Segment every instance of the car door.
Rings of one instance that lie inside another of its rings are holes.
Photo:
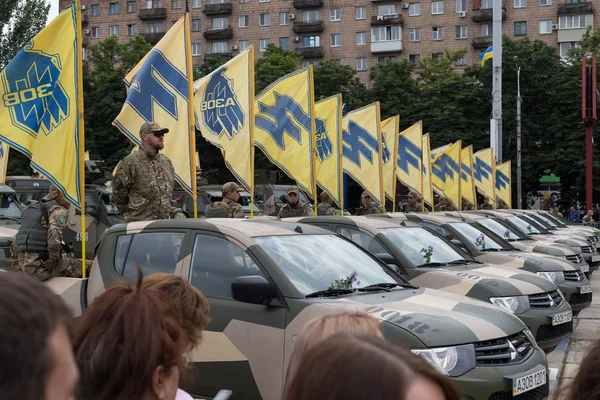
[[[281,306],[267,306],[238,302],[231,297],[231,282],[239,276],[260,275],[273,283],[268,274],[259,264],[256,258],[243,244],[228,236],[212,232],[196,231],[188,246],[186,261],[182,269],[182,274],[209,299],[212,322],[206,327],[202,345],[191,354],[194,372],[192,380],[186,382],[185,388],[195,395],[212,397],[221,389],[232,389],[234,397],[248,400],[259,399],[272,400],[281,399],[283,386],[284,340],[287,310]]]

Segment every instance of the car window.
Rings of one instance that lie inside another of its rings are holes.
[[[181,247],[185,234],[181,232],[154,232],[150,233],[139,233],[131,235],[121,235],[117,240],[116,250],[114,260],[115,270],[128,279],[135,281],[137,278],[137,266],[139,266],[145,276],[158,272],[173,273],[175,269]]]
[[[457,231],[464,239],[463,241],[469,248],[484,251],[494,249],[499,250],[504,249],[504,246],[490,237],[484,232],[477,228],[477,227],[465,222],[457,222],[448,224]]]
[[[234,279],[242,276],[257,275],[264,276],[258,266],[243,249],[234,243],[224,238],[209,235],[197,234],[195,240],[191,263],[190,283],[204,294],[225,297],[231,297],[231,284]]]
[[[536,234],[541,234],[540,230],[539,230],[528,221],[517,216],[511,216],[506,219],[511,222],[522,232],[527,235]]]
[[[386,253],[386,251],[378,241],[373,237],[363,232],[356,228],[344,227],[338,226],[336,228],[336,232],[349,239],[360,246],[368,251],[373,254]]]
[[[390,228],[380,229],[381,233],[385,236],[416,266],[424,264],[428,262],[436,262],[445,263],[457,260],[464,260],[465,258],[440,237],[433,233],[421,227],[413,228]]]
[[[484,227],[488,229],[497,235],[502,237],[506,240],[511,241],[518,240],[522,237],[516,231],[510,228],[504,226],[497,221],[490,218],[484,218],[476,220],[477,223]]]
[[[17,217],[21,217],[21,210],[19,206],[15,201],[14,197],[10,197],[3,193],[0,197],[0,216]]]
[[[423,221],[424,222],[419,222],[421,225],[426,227],[447,238],[451,240],[455,238],[453,234],[447,230],[440,226],[432,223]]]

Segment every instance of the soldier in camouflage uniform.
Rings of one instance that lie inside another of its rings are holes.
[[[464,198],[462,200],[462,209],[463,211],[474,210],[474,208],[473,204],[468,201]]]
[[[286,198],[287,202],[280,210],[278,216],[280,218],[294,217],[307,216],[314,216],[313,210],[310,204],[301,202],[299,199],[299,189],[295,186],[290,186],[286,191]]]
[[[359,215],[378,214],[383,214],[382,208],[372,203],[372,198],[368,191],[364,191],[361,196],[362,206],[356,209],[356,215],[361,216]]]
[[[68,249],[63,240],[63,233],[67,224],[69,204],[57,188],[53,185],[49,189],[49,194],[44,197],[41,203],[35,203],[27,207],[22,214],[20,227],[11,247],[13,269],[37,277],[43,281],[56,277],[68,277],[81,278],[82,260],[70,257],[67,253]],[[92,261],[88,260],[86,270],[89,271]]]
[[[174,185],[174,168],[170,160],[164,155],[158,152],[164,148],[163,137],[170,130],[161,128],[156,122],[146,122],[140,128],[140,136],[142,145],[139,150],[127,156],[119,163],[113,183],[113,199],[115,204],[124,217],[126,222],[143,221],[163,219],[170,219],[171,202]]]
[[[341,215],[341,211],[332,205],[332,200],[328,193],[323,191],[320,196],[320,202],[317,207],[317,215],[339,216]]]
[[[496,208],[501,209],[510,209],[510,208],[503,200],[499,200],[498,207]]]
[[[222,201],[217,202],[213,203],[213,208],[224,206],[227,211],[227,218],[244,218],[244,214],[242,206],[238,202],[240,195],[241,188],[239,186],[236,182],[226,182],[222,187]]]
[[[419,196],[417,192],[416,192],[412,190],[408,192],[408,203],[403,206],[403,211],[404,213],[415,212],[422,212],[422,207],[420,203],[422,201]]]
[[[486,198],[485,196],[484,201],[479,207],[479,210],[489,210],[493,209],[492,205],[490,204],[490,200],[487,196]]]
[[[440,197],[439,202],[434,208],[434,211],[457,211],[455,207],[449,202],[447,198],[443,197]]]

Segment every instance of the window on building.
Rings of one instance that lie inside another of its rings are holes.
[[[94,38],[99,38],[100,36],[100,31],[99,27],[92,27],[91,30],[91,37]]]
[[[303,11],[303,17],[302,21],[306,23],[311,22],[316,22],[320,21],[320,15],[319,10],[306,10],[308,11]]]
[[[303,36],[302,39],[302,47],[319,47],[320,45],[320,36],[316,35],[312,35],[308,36]]]
[[[486,23],[481,25],[481,36],[492,36],[493,34],[493,24],[491,23]]]
[[[211,52],[214,53],[225,53],[228,51],[227,42],[225,41],[221,41],[219,42],[212,42],[211,47]]]
[[[201,26],[200,19],[192,19],[191,22],[191,30],[194,31],[199,31],[201,30]]]
[[[379,57],[378,58],[378,62],[380,63],[388,61],[396,61],[396,57],[394,56],[385,57],[387,56],[381,56]]]
[[[319,65],[319,61],[303,61],[302,64],[302,68],[305,68],[309,66],[310,65],[315,66]]]
[[[137,28],[136,24],[128,24],[127,27],[127,32],[128,36],[136,36],[137,34]]]
[[[341,64],[341,60],[339,59],[334,59],[332,60],[331,60],[334,64],[339,65]]]
[[[552,4],[552,0],[540,0],[540,6],[551,6]]]
[[[431,5],[432,9],[431,13],[433,14],[431,15],[442,14],[444,13],[444,2],[442,1],[432,1]]]
[[[162,8],[162,0],[147,0],[146,3],[146,7],[147,9],[151,9]]]
[[[280,25],[289,25],[289,13],[285,12],[281,12],[280,11],[279,16]]]
[[[526,6],[526,1],[528,0],[514,0],[514,8],[525,8]]]
[[[574,29],[585,28],[587,24],[587,20],[586,15],[566,15],[559,17],[559,29]]]
[[[581,44],[578,42],[564,42],[559,44],[560,54],[561,57],[564,58],[568,56],[571,48],[581,48]]]
[[[372,37],[372,42],[393,41],[400,40],[400,26],[394,26],[375,27],[371,29]]]
[[[362,20],[366,19],[366,7],[356,7],[356,19],[358,20]]]
[[[396,14],[395,7],[394,3],[389,5],[381,5],[377,7],[377,15],[379,16],[383,16]]]
[[[465,53],[459,58],[455,61],[455,65],[458,66],[466,66],[468,61],[468,54],[467,52],[463,52]]]
[[[128,1],[127,4],[127,12],[130,13],[135,13],[137,10],[137,2],[135,1]]]
[[[413,63],[418,65],[420,62],[420,54],[412,54],[410,55],[409,56],[409,62]]]
[[[100,5],[98,4],[92,4],[91,7],[91,15],[94,16],[100,16]]]
[[[544,20],[540,21],[540,29],[539,33],[542,34],[551,34],[552,32],[552,20]]]
[[[197,43],[193,43],[192,46],[192,56],[200,56],[201,54],[201,44]]]
[[[180,9],[181,7],[181,0],[172,0],[172,9]]]
[[[457,25],[456,28],[456,39],[466,39],[467,37],[467,25]]]
[[[289,38],[287,37],[280,37],[279,40],[279,46],[281,49],[288,50],[289,48]]]
[[[568,4],[575,4],[586,3],[587,0],[565,0],[565,3]]]
[[[249,46],[249,40],[240,40],[239,43],[239,50],[242,51],[246,50]]]
[[[409,41],[412,42],[419,42],[420,40],[420,28],[412,28],[410,29],[409,30]]]
[[[356,70],[359,71],[363,71],[367,70],[367,58],[365,57],[359,57],[361,58],[356,58]]]
[[[162,24],[160,23],[149,23],[147,26],[147,33],[161,33],[162,31]]]
[[[225,29],[229,27],[228,17],[213,17],[212,20],[212,29]]]
[[[338,34],[331,34],[331,38],[330,36],[331,41],[330,43],[331,47],[340,47],[341,45],[341,36],[338,32]]]
[[[200,8],[201,6],[201,0],[192,0],[192,8]]]
[[[444,53],[433,53],[432,56],[433,59],[436,60],[441,61],[443,59]]]
[[[259,0],[260,3],[265,3],[271,1],[269,0]]]
[[[409,3],[409,16],[419,16],[420,14],[420,3]]]
[[[270,39],[260,39],[259,42],[259,48],[261,52],[264,52],[269,44],[270,44]]]
[[[240,3],[249,3],[249,0],[240,0]]]
[[[340,8],[330,9],[330,21],[333,22],[340,21],[341,19],[341,10]]]
[[[249,16],[247,15],[241,15],[243,16],[239,16],[239,27],[241,28],[245,28],[249,27]]]
[[[263,14],[259,14],[259,26],[270,26],[270,13],[261,13]]]
[[[456,12],[466,12],[467,10],[467,0],[456,0]]]
[[[109,34],[110,36],[114,36],[118,37],[119,35],[119,29],[118,25],[112,25],[110,26],[109,27]]]
[[[493,0],[481,0],[480,10],[481,9],[492,9],[493,7]]]
[[[443,27],[433,27],[432,30],[432,40],[443,40]]]
[[[109,6],[109,14],[111,15],[115,15],[119,14],[119,3],[110,3]]]
[[[523,21],[518,21],[514,23],[514,35],[517,36],[523,36],[527,35],[527,22]]]
[[[366,32],[357,32],[356,35],[356,44],[359,45],[366,45]]]

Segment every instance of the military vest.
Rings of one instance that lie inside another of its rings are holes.
[[[318,205],[317,208],[317,215],[319,216],[323,216],[327,215],[327,211],[333,206],[330,205]]]
[[[53,202],[46,203],[42,202],[32,204],[24,209],[21,216],[20,227],[17,236],[17,242],[18,250],[22,252],[40,253],[47,252],[47,240],[48,228],[43,226],[41,222],[42,215],[49,222],[49,215],[48,210]]]
[[[210,204],[205,207],[205,218],[227,218],[229,213],[230,208],[223,202],[219,202],[218,201],[219,205],[215,206],[216,203]]]
[[[285,204],[282,208],[280,212],[280,217],[282,218],[299,217],[303,216],[304,203],[298,203],[298,206],[293,208],[288,204]]]

